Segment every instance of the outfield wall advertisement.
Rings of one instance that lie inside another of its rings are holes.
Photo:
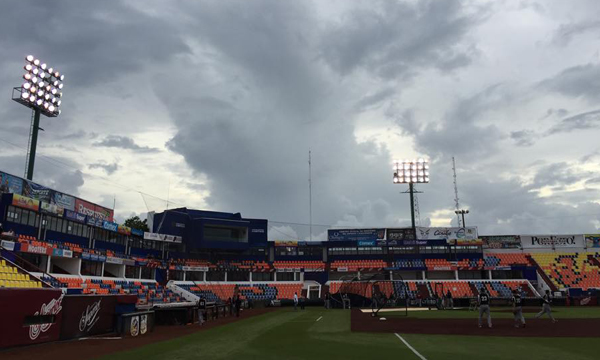
[[[385,236],[385,229],[333,229],[328,231],[328,241],[371,241],[384,240]]]
[[[585,239],[585,244],[587,248],[600,248],[600,234],[586,234],[584,235]]]
[[[570,234],[566,235],[521,235],[521,241],[523,249],[548,248],[584,248],[584,235],[579,235]]]
[[[477,227],[417,227],[416,229],[417,239],[424,240],[470,240],[474,240],[478,239]]]

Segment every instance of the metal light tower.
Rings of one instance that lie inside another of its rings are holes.
[[[12,99],[17,102],[33,110],[33,117],[31,127],[25,177],[32,181],[40,120],[40,115],[42,114],[48,117],[57,117],[61,112],[60,107],[62,100],[62,92],[64,76],[57,70],[48,66],[32,55],[26,56],[26,64],[23,68],[27,71],[23,76],[25,81],[22,86],[13,88]]]
[[[401,161],[397,160],[394,162],[393,169],[394,172],[393,177],[393,184],[409,184],[409,189],[411,209],[411,219],[412,229],[416,240],[415,212],[414,197],[414,184],[419,183],[429,183],[429,162],[421,158],[417,160],[411,160],[413,161],[405,160]]]
[[[463,216],[462,217],[462,226],[463,228],[466,227],[465,218],[465,214],[468,214],[469,212],[469,210],[459,209],[461,210],[455,210],[455,214]]]

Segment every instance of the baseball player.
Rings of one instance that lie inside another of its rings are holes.
[[[479,296],[478,294],[479,316],[478,325],[480,329],[482,326],[482,321],[483,315],[487,313],[487,319],[488,327],[492,329],[492,323],[490,309],[489,305],[490,301],[490,297],[485,288],[486,287],[482,287]]]
[[[520,326],[524,328],[526,325],[525,319],[523,315],[522,308],[522,304],[521,289],[519,288],[514,290],[512,299],[514,319],[515,321],[515,327],[519,329]]]
[[[556,320],[553,316],[551,312],[551,309],[552,297],[549,290],[546,290],[544,297],[542,299],[542,309],[535,317],[536,319],[540,317],[545,314],[548,314],[549,318],[551,319],[553,323],[555,323],[559,320]]]

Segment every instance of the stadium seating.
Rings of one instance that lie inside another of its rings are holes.
[[[409,259],[411,260],[404,259],[400,259],[396,261],[395,261],[393,265],[393,266],[398,268],[415,269],[424,269],[427,267],[422,259]]]
[[[487,254],[484,258],[486,267],[509,266],[513,266],[517,265],[524,266],[532,266],[528,258],[529,254],[519,253],[494,253],[492,254]]]
[[[445,259],[425,259],[425,264],[428,270],[454,270],[455,266],[447,260]]]
[[[532,257],[551,280],[558,288],[579,288],[586,290],[593,288],[600,288],[600,269],[599,264],[596,258],[598,254],[590,253],[533,253]]]
[[[276,269],[296,269],[300,268],[314,270],[325,270],[325,263],[321,261],[275,261],[272,266]]]
[[[347,268],[348,271],[358,271],[364,269],[382,269],[389,266],[386,261],[380,260],[336,260],[331,263],[331,269]]]
[[[7,262],[3,259],[0,260],[0,288],[42,288],[42,283],[33,279],[27,274],[21,272],[14,266]]]
[[[178,283],[175,285],[195,295],[203,298],[210,302],[225,301],[233,297],[236,286],[239,290],[239,294],[242,299],[257,301],[265,300],[286,299],[293,299],[294,293],[300,294],[302,290],[302,284],[298,283],[265,283],[245,284],[223,283],[193,283],[195,284]]]

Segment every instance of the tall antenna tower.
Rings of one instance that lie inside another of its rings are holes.
[[[416,186],[414,186],[415,193],[414,196],[414,207],[416,222],[417,226],[421,226],[420,218],[420,214],[419,203],[417,193],[419,193]]]
[[[311,155],[311,151],[309,148],[309,155],[308,159],[309,169],[309,177],[308,181],[309,185],[309,225],[310,237],[310,241],[312,241],[312,182]]]
[[[454,157],[452,157],[452,162],[453,178],[455,197],[454,202],[455,200],[455,208],[458,212],[459,208],[459,200],[457,184],[456,166]],[[462,228],[463,224],[461,224],[461,219],[458,213],[456,214],[457,218],[458,226]]]

